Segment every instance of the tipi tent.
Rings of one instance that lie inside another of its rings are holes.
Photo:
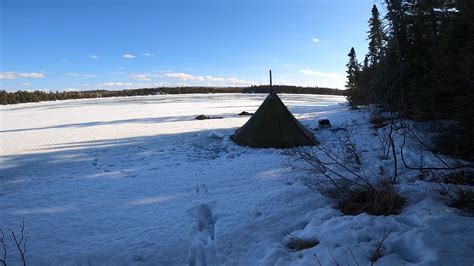
[[[312,133],[306,128],[294,117],[274,91],[272,89],[262,104],[249,120],[231,136],[231,140],[242,146],[248,146],[256,148],[285,148],[301,146],[313,146],[319,144]],[[270,88],[271,86],[271,71],[270,73]]]

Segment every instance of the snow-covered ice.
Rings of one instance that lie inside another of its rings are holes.
[[[400,215],[381,217],[366,215],[346,216],[336,209],[334,201],[309,188],[305,183],[308,177],[307,172],[289,167],[283,150],[245,148],[235,144],[227,138],[250,118],[237,116],[242,111],[254,112],[266,95],[260,94],[197,94],[193,95],[163,95],[119,98],[74,100],[1,106],[0,211],[0,229],[17,229],[24,217],[26,226],[28,262],[33,265],[215,265],[309,265],[314,264],[333,265],[334,260],[341,264],[369,265],[379,233],[388,227],[396,229],[385,243],[384,256],[377,261],[377,265],[472,265],[474,261],[474,219],[448,206],[446,200],[435,191],[435,184],[415,179],[416,172],[401,169],[401,184],[396,187],[408,200],[407,206]],[[376,169],[389,163],[377,159],[381,151],[368,123],[367,113],[349,110],[343,97],[335,96],[281,94],[281,98],[298,119],[309,128],[316,128],[318,119],[329,118],[333,127],[351,126],[357,143],[369,167]],[[294,251],[287,248],[288,233],[303,238],[319,240],[320,244],[310,249]],[[337,141],[333,131],[323,130],[313,132],[323,144]],[[19,261],[8,233],[6,237],[11,262]],[[223,119],[194,120],[200,114],[223,117]]]

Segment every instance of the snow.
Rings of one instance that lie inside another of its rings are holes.
[[[221,139],[225,137],[225,135],[219,132],[213,131],[210,133],[209,132],[208,138],[214,139],[213,138],[217,139]]]
[[[335,208],[335,202],[307,186],[308,172],[303,169],[291,167],[284,150],[245,148],[235,144],[227,138],[250,118],[237,116],[242,111],[254,112],[266,95],[258,94],[197,94],[193,95],[162,95],[119,98],[76,100],[1,106],[0,211],[0,228],[18,230],[20,222],[25,218],[27,242],[27,261],[33,265],[206,265],[290,265],[333,264],[368,265],[374,252],[378,235],[389,228],[394,230],[384,245],[383,255],[376,265],[414,264],[419,265],[472,265],[474,261],[474,218],[447,206],[447,200],[437,193],[435,184],[415,178],[418,172],[400,167],[400,184],[396,187],[407,200],[407,206],[400,215],[380,216],[367,215],[347,216]],[[364,165],[376,173],[382,165],[389,173],[394,162],[379,159],[381,148],[368,123],[368,113],[364,111],[350,111],[341,96],[300,95],[282,94],[281,98],[298,119],[309,128],[315,129],[320,118],[330,119],[333,128],[351,127],[352,136],[363,155]],[[288,233],[301,238],[318,240],[321,244],[309,249],[294,251],[287,248]],[[337,134],[329,129],[313,130],[321,144],[337,147]],[[6,234],[10,262],[19,262],[11,238]],[[410,163],[417,163],[418,149],[408,149]],[[200,114],[223,117],[223,119],[194,120]],[[424,154],[425,161],[434,163],[429,154]]]

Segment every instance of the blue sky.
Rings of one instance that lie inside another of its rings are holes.
[[[173,0],[127,0],[103,1],[98,0],[1,0],[1,54],[0,75],[1,89],[14,90],[32,90],[37,89],[60,90],[119,89],[146,87],[192,85],[227,86],[257,84],[267,84],[268,69],[272,68],[275,84],[286,84],[310,86],[323,86],[343,88],[345,80],[345,66],[349,49],[354,46],[360,58],[367,52],[366,37],[367,23],[374,0],[201,0]]]

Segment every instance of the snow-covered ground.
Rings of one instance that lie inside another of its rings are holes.
[[[1,106],[0,211],[0,228],[18,230],[18,226],[25,218],[27,242],[27,261],[32,265],[222,265],[312,265],[357,264],[370,264],[378,235],[386,228],[395,230],[385,242],[384,256],[376,262],[380,265],[472,265],[474,261],[474,219],[447,205],[432,183],[416,180],[417,172],[400,168],[402,183],[396,187],[407,200],[407,206],[401,214],[383,217],[370,215],[346,216],[335,208],[335,201],[307,187],[308,173],[303,170],[289,167],[284,150],[244,148],[232,143],[228,137],[249,118],[236,115],[242,111],[254,112],[266,95],[236,94],[197,94],[78,100]],[[391,162],[378,160],[381,150],[369,124],[367,112],[349,110],[343,97],[310,95],[281,95],[282,99],[299,120],[309,128],[315,128],[319,118],[329,118],[334,127],[352,127],[353,137],[363,155],[363,159],[368,168],[388,167]],[[294,251],[287,248],[288,233],[302,238],[319,240],[320,244],[310,249]],[[323,145],[335,143],[337,138],[332,130],[313,131]],[[19,262],[10,236],[6,234],[10,262]],[[193,120],[199,114],[220,116],[224,119]]]

